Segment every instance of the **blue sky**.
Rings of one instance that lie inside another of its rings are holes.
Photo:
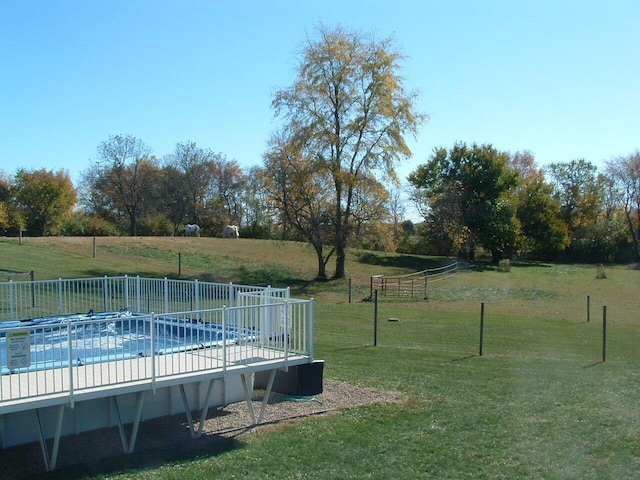
[[[417,109],[431,117],[410,144],[415,155],[399,168],[401,179],[427,160],[435,147],[451,147],[455,142],[490,143],[502,151],[531,151],[540,165],[583,158],[600,166],[613,156],[630,154],[640,147],[640,4],[637,0],[579,1],[481,1],[275,0],[269,1],[121,0],[0,0],[0,170],[12,176],[18,168],[68,170],[75,182],[95,157],[98,144],[114,134],[131,134],[143,140],[160,159],[174,150],[177,142],[193,141],[247,167],[261,164],[267,140],[278,124],[271,106],[273,92],[294,82],[298,47],[320,22],[373,33],[379,38],[394,37],[397,46],[406,56],[402,71],[407,89],[421,92]]]

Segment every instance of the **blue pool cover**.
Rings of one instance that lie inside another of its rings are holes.
[[[0,366],[2,374],[17,373],[26,371],[65,367],[69,365],[69,346],[73,365],[81,365],[128,358],[149,356],[153,353],[163,354],[221,345],[223,341],[223,331],[220,325],[170,317],[154,316],[154,345],[152,346],[151,324],[149,315],[133,313],[129,311],[80,314],[67,316],[39,318],[20,321],[8,321],[0,322]],[[29,330],[29,336],[31,360],[29,367],[10,370],[7,367],[7,349],[6,334],[8,329],[15,330]],[[241,338],[255,337],[256,331],[240,331],[234,327],[226,327],[226,342],[234,342]]]

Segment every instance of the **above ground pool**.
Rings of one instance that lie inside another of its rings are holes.
[[[221,325],[171,317],[153,316],[126,311],[80,314],[68,316],[42,318],[19,321],[0,321],[0,365],[2,374],[16,373],[69,366],[69,360],[74,366],[130,358],[171,353],[221,345],[223,341],[230,342],[254,336],[254,331],[241,331],[234,327],[226,327],[224,333]],[[27,366],[17,366],[15,348],[30,349],[30,358],[25,353],[20,360]],[[22,335],[22,344],[13,343],[18,335]],[[152,317],[154,328],[153,335],[151,321]],[[13,363],[8,369],[8,360]]]

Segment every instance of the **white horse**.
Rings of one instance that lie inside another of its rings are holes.
[[[228,225],[226,226],[225,226],[222,233],[222,237],[225,238],[239,238],[239,230],[238,226],[234,225]]]
[[[200,229],[199,225],[195,224],[186,224],[184,232],[185,236],[190,237],[194,236],[196,237],[200,237]]]

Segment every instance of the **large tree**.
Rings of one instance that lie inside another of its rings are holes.
[[[271,203],[280,213],[282,232],[292,228],[313,246],[318,262],[318,279],[326,279],[326,265],[335,251],[334,247],[326,249],[332,242],[334,233],[333,206],[331,191],[331,178],[326,171],[317,169],[315,160],[306,156],[292,144],[286,134],[282,133],[273,136],[270,142],[270,148],[265,157],[264,165],[263,184]]]
[[[282,116],[302,155],[312,160],[315,167],[310,182],[316,176],[329,176],[333,207],[330,221],[333,225],[333,245],[336,256],[335,278],[345,277],[346,247],[355,227],[354,206],[359,177],[381,172],[391,179],[396,179],[395,167],[399,161],[410,156],[411,152],[404,138],[406,134],[416,134],[418,125],[426,118],[414,110],[416,94],[407,92],[398,73],[403,56],[394,46],[391,39],[381,40],[339,27],[332,29],[320,25],[317,39],[308,39],[302,49],[297,78],[291,87],[276,92],[272,103],[277,115]]]
[[[246,183],[242,200],[245,225],[243,229],[243,236],[251,238],[270,238],[271,234],[270,230],[274,217],[269,200],[268,192],[265,187],[266,182],[266,178],[264,174],[264,169],[258,166],[254,166],[247,172],[246,179]]]
[[[64,170],[55,172],[44,169],[29,171],[22,169],[16,173],[14,186],[16,204],[28,232],[34,235],[53,235],[58,234],[63,221],[70,216],[77,201],[77,194],[68,172]]]
[[[443,148],[436,149],[427,163],[420,166],[407,177],[414,190],[412,195],[432,232],[436,236],[441,236],[440,241],[450,249],[451,253],[457,254],[456,249],[466,244],[469,259],[474,260],[476,242],[482,245],[491,252],[494,262],[511,252],[515,245],[515,210],[509,201],[508,193],[517,183],[517,173],[510,167],[508,154],[497,150],[490,145],[479,145],[475,144],[470,147],[462,143],[458,143],[449,151]]]
[[[602,209],[602,185],[598,182],[597,167],[590,162],[583,159],[577,159],[569,162],[559,162],[548,165],[546,172],[549,181],[553,189],[553,195],[560,205],[560,214],[567,227],[569,236],[569,244],[568,248],[571,255],[588,255],[588,251],[593,243],[593,225],[597,223]]]
[[[394,234],[394,225],[390,213],[390,194],[383,184],[374,177],[362,175],[359,180],[354,196],[353,211],[355,235],[354,241],[351,242],[353,246],[361,246],[395,252],[397,239]]]
[[[246,179],[242,170],[237,161],[233,160],[228,160],[223,156],[219,155],[217,159],[213,182],[211,191],[212,197],[216,199],[223,208],[228,217],[224,221],[234,224],[241,224],[243,215],[242,197],[246,184]]]
[[[177,144],[174,152],[166,157],[164,172],[166,197],[165,201],[168,214],[174,226],[174,234],[180,224],[187,223],[201,224],[207,201],[207,195],[214,182],[217,168],[216,160],[220,157],[210,150],[199,147],[193,142],[185,142]]]
[[[12,183],[10,179],[5,176],[4,172],[0,171],[0,231],[5,232],[11,227],[11,217],[10,212],[12,211],[11,192],[11,187]]]
[[[146,214],[154,211],[159,199],[161,180],[158,160],[151,153],[151,149],[139,139],[130,135],[115,135],[98,145],[97,159],[83,175],[83,182],[86,187],[83,202],[91,212],[106,214],[110,213],[127,218],[129,225],[129,235],[136,236],[138,221]]]
[[[528,151],[514,153],[510,159],[510,166],[517,172],[519,183],[513,191],[513,195],[519,227],[519,234],[518,248],[521,253],[526,253],[538,258],[555,259],[558,255],[567,245],[568,238],[566,225],[561,218],[559,201],[552,196],[553,190],[552,186],[546,182],[543,169],[537,166],[533,154]]]
[[[606,171],[613,182],[613,187],[617,201],[624,213],[628,230],[634,249],[635,261],[640,263],[640,150],[632,154],[615,158],[608,162],[606,166]]]
[[[552,195],[552,187],[541,178],[538,178],[525,182],[523,187],[516,192],[516,215],[520,223],[522,238],[520,247],[523,251],[531,253],[537,258],[556,259],[558,255],[568,244],[568,233],[566,224],[561,219],[559,202]]]

